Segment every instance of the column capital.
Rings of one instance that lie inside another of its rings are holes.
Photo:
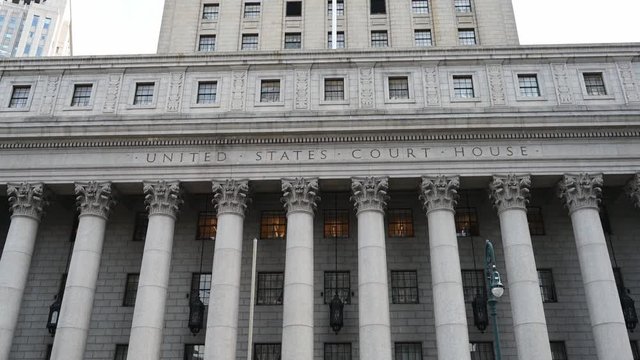
[[[627,183],[626,190],[627,194],[631,197],[635,205],[635,206],[640,208],[640,174],[637,174],[633,176],[633,178]]]
[[[580,209],[586,208],[599,209],[600,198],[602,193],[603,178],[601,174],[565,174],[558,185],[558,196],[562,198],[570,213]]]
[[[423,201],[424,208],[427,213],[437,210],[449,210],[453,212],[458,198],[459,176],[442,176],[422,176],[421,191],[419,199]]]
[[[212,180],[212,191],[214,194],[213,202],[219,215],[229,213],[244,216],[248,201],[248,190],[249,192],[248,180],[241,180],[228,179],[224,180]]]
[[[150,215],[158,214],[167,215],[175,219],[179,210],[179,208],[183,201],[181,196],[182,194],[179,181],[173,181],[169,182],[162,180],[158,181],[150,182],[144,182],[143,186],[143,190],[145,194],[145,204]]]
[[[32,183],[24,182],[22,183],[11,183],[7,184],[7,192],[12,216],[23,216],[30,217],[36,220],[40,220],[43,212],[43,208],[48,204],[44,197],[44,183]]]
[[[292,179],[282,179],[282,188],[283,196],[281,199],[288,213],[301,211],[313,214],[315,209],[320,198],[317,194],[318,192],[318,180],[315,178],[310,179],[300,178],[296,178]]]
[[[75,183],[75,189],[76,199],[80,213],[80,216],[85,215],[92,215],[101,217],[107,219],[112,206],[115,205],[112,191],[111,182],[103,182],[92,181],[88,182],[79,182]]]
[[[358,177],[352,179],[351,189],[353,194],[351,198],[355,205],[357,212],[358,213],[369,210],[373,210],[383,212],[388,198],[387,192],[388,188],[388,177]]]
[[[494,205],[499,213],[506,210],[513,209],[520,209],[526,211],[526,207],[530,193],[531,180],[530,175],[523,175],[509,174],[507,175],[497,175],[493,176],[493,180],[489,185],[491,191],[490,196],[493,201]]]

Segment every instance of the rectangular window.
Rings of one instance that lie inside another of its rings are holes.
[[[301,33],[285,33],[284,46],[285,49],[299,49],[301,48],[301,44],[302,38]]]
[[[370,0],[370,13],[373,14],[386,14],[386,1],[384,0]]]
[[[543,218],[542,213],[542,209],[539,207],[527,207],[527,217],[530,235],[534,235],[538,236],[541,235],[545,235],[545,230]]]
[[[85,107],[90,105],[91,96],[92,92],[92,84],[75,84],[71,104],[71,106]]]
[[[476,208],[470,207],[461,207],[456,209],[455,218],[456,232],[458,236],[479,236],[479,227]]]
[[[124,344],[117,344],[115,349],[115,353],[114,360],[125,360],[127,359],[128,345]]]
[[[281,272],[264,272],[262,273],[258,273],[256,304],[259,305],[281,305],[283,301],[283,290],[284,274]]]
[[[476,39],[475,30],[473,29],[459,29],[458,33],[459,43],[461,45],[476,45]]]
[[[242,37],[242,42],[241,49],[244,50],[257,50],[258,48],[258,34],[243,34]]]
[[[557,302],[557,297],[552,270],[550,269],[538,269],[538,277],[541,294],[543,303]]]
[[[465,302],[472,303],[474,299],[477,295],[485,295],[486,291],[484,275],[484,270],[462,270],[463,291]]]
[[[139,280],[139,274],[127,274],[125,290],[123,302],[123,306],[128,307],[135,306],[137,292]]]
[[[565,344],[563,341],[551,341],[550,344],[552,356],[552,360],[568,360]]]
[[[298,17],[302,16],[302,1],[287,1],[286,4],[286,16],[289,17]]]
[[[325,210],[324,213],[324,227],[323,225],[324,238],[349,238],[349,210]]]
[[[429,4],[428,0],[412,0],[412,12],[416,14],[424,14],[429,13]]]
[[[219,15],[219,4],[204,4],[203,10],[203,14],[202,19],[205,20],[217,20]]]
[[[205,359],[205,355],[204,349],[205,351],[205,346],[202,344],[189,344],[185,345],[185,352],[184,359],[187,360],[203,360]]]
[[[153,103],[153,99],[155,83],[137,83],[136,86],[133,104],[136,105],[149,105]]]
[[[408,77],[404,76],[400,77],[388,77],[388,86],[389,98],[390,100],[405,99],[409,99],[409,90]]]
[[[210,52],[215,51],[216,39],[216,35],[201,35],[199,39],[199,44],[198,51],[203,52]]]
[[[518,77],[519,87],[520,91],[520,95],[524,97],[540,97],[540,92],[537,77],[537,75],[533,74],[519,74]]]
[[[260,98],[260,102],[280,102],[280,80],[261,80]]]
[[[204,81],[198,83],[198,90],[196,102],[198,104],[212,104],[216,103],[217,95],[217,81]]]
[[[336,31],[337,39],[336,44],[337,44],[336,48],[345,48],[345,36],[344,32],[340,31]],[[328,34],[328,38],[327,45],[329,49],[333,48],[332,38],[332,34],[330,31]]]
[[[453,76],[453,81],[454,97],[459,99],[470,98],[474,98],[475,94],[473,84],[473,80],[472,76]]]
[[[467,13],[472,11],[471,2],[471,0],[454,0],[454,4],[456,12],[463,13]]]
[[[638,341],[631,341],[631,346],[633,358],[633,360],[640,360],[640,352],[638,344]]]
[[[472,342],[470,346],[471,350],[471,360],[493,360],[495,359],[493,347],[493,342]]]
[[[252,2],[248,3],[244,3],[244,18],[247,19],[252,19],[257,18],[260,16],[261,4],[258,2]]]
[[[351,343],[324,343],[324,360],[351,360],[352,358]]]
[[[342,101],[345,99],[344,94],[344,78],[328,78],[324,80],[324,101]]]
[[[26,108],[29,97],[31,86],[29,85],[24,86],[13,86],[12,94],[10,100],[9,104],[9,108]]]
[[[205,306],[208,306],[210,297],[211,288],[212,274],[210,273],[195,273],[192,275],[191,290],[190,295],[198,294],[199,298]]]
[[[344,0],[337,0],[337,4],[336,8],[337,16],[343,16],[344,14]],[[332,12],[333,0],[328,0],[327,13],[330,18],[332,16]]]
[[[198,225],[196,237],[196,240],[210,240],[215,239],[217,228],[217,217],[215,212],[200,212],[198,215]]]
[[[148,225],[148,212],[137,212],[136,215],[134,228],[133,241],[141,241],[141,242],[145,241]]]
[[[279,343],[264,344],[256,343],[254,346],[254,355],[253,359],[258,360],[281,360],[281,344]]]
[[[583,76],[587,94],[591,96],[599,96],[608,95],[606,90],[602,73],[584,73]]]
[[[432,34],[430,30],[415,30],[414,34],[415,40],[415,46],[420,47],[428,47],[433,45],[432,36]]]
[[[417,273],[416,271],[391,271],[392,304],[415,304],[419,303]]]
[[[386,30],[382,30],[384,31],[372,31],[371,34],[371,46],[374,47],[388,47],[388,34]]]
[[[412,211],[411,209],[389,209],[387,213],[388,219],[388,237],[414,237],[414,231]]]
[[[422,344],[418,342],[407,342],[399,343],[399,342],[394,344],[395,350],[395,359],[400,360],[422,360]]]
[[[340,299],[346,304],[350,304],[351,295],[350,282],[350,272],[346,271],[324,271],[324,300],[325,304],[329,304],[337,292]]]
[[[262,213],[261,220],[261,226],[260,239],[284,239],[286,235],[286,214],[282,211],[266,211]]]
[[[612,229],[607,209],[601,202],[599,205],[599,215],[602,227],[603,228],[603,232],[608,235],[612,235]]]

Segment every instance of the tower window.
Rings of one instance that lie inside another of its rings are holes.
[[[414,237],[414,231],[412,211],[411,209],[390,209],[387,214],[388,216],[388,237]]]
[[[127,359],[128,345],[124,344],[117,344],[115,349],[115,353],[114,360],[125,360]]]
[[[471,2],[471,0],[454,0],[454,4],[456,12],[463,13],[467,13],[472,11]]]
[[[205,20],[217,20],[219,15],[219,4],[204,4],[203,9],[203,14],[202,19]]]
[[[324,360],[352,360],[351,347],[351,343],[324,343]]]
[[[409,90],[408,77],[405,76],[401,77],[388,77],[388,92],[390,100],[405,99],[409,99]]]
[[[344,0],[337,0],[336,2],[337,4],[336,8],[337,16],[343,16],[344,14]],[[327,12],[329,17],[331,17],[333,8],[332,9],[333,4],[333,0],[328,0]]]
[[[210,52],[215,51],[216,40],[216,36],[214,35],[201,35],[199,39],[199,44],[198,51],[205,52]]]
[[[71,106],[84,107],[89,106],[91,97],[92,89],[93,84],[74,84],[74,90],[71,103]]]
[[[217,218],[216,213],[212,212],[200,212],[198,215],[198,225],[196,237],[196,240],[210,240],[215,239],[217,228]]]
[[[210,295],[211,289],[212,273],[195,273],[192,275],[191,290],[191,294],[198,294],[200,300],[205,306],[209,306]]]
[[[520,92],[520,95],[526,97],[540,97],[540,91],[537,78],[537,75],[533,74],[518,74],[518,80]]]
[[[638,344],[638,341],[631,341],[631,346],[633,358],[633,360],[640,360],[640,352]]]
[[[540,207],[527,207],[527,218],[529,227],[530,235],[545,235],[544,221],[543,220],[542,211]]]
[[[386,14],[386,1],[384,0],[370,0],[370,13],[373,14]]]
[[[289,17],[298,17],[302,16],[302,1],[287,1],[286,4],[286,16]]]
[[[280,80],[261,80],[260,98],[260,102],[266,103],[271,102],[280,102]]]
[[[344,32],[340,31],[336,31],[337,39],[336,44],[337,44],[336,48],[345,48],[345,36]],[[332,43],[332,33],[330,32],[329,31],[328,36],[327,46],[329,49],[333,48]]]
[[[350,285],[350,272],[346,271],[326,271],[324,274],[324,300],[325,304],[329,304],[333,298],[336,292],[341,300],[346,304],[350,304],[350,296],[351,292]]]
[[[371,34],[371,46],[374,47],[388,47],[388,34],[386,30],[381,30],[383,31],[372,31]]]
[[[415,38],[415,46],[420,47],[428,47],[433,45],[432,38],[432,34],[430,30],[415,30],[414,34]]]
[[[244,18],[247,19],[258,18],[260,15],[261,4],[258,2],[252,2],[250,3],[245,3],[244,6]]]
[[[283,290],[284,274],[281,272],[265,272],[263,273],[258,273],[256,304],[259,305],[282,305],[283,301]]]
[[[393,304],[415,304],[419,303],[417,273],[416,271],[391,271],[391,279],[392,301]]]
[[[557,302],[557,296],[554,281],[553,274],[551,269],[540,269],[536,272],[538,273],[539,284],[543,303]]]
[[[423,360],[422,353],[422,345],[420,342],[402,343],[394,343],[395,351],[395,359],[419,360]]]
[[[602,73],[584,73],[583,75],[586,91],[588,95],[593,96],[597,96],[608,95],[606,90]]]
[[[568,360],[565,344],[563,341],[552,341],[551,340],[550,345],[552,356],[552,360]]]
[[[148,212],[139,212],[136,213],[134,229],[133,241],[138,241],[142,242],[145,241],[148,225]]]
[[[456,208],[455,218],[456,232],[458,236],[479,236],[479,227],[476,208],[465,207]]]
[[[412,0],[412,9],[413,13],[420,14],[424,14],[429,13],[429,4],[428,0]]]
[[[205,347],[203,344],[188,344],[186,345],[185,346],[185,354],[184,359],[187,360],[199,360],[204,359]]]
[[[465,302],[472,303],[476,295],[482,295],[486,294],[486,291],[484,275],[484,270],[477,270],[462,270],[462,275],[463,291]]]
[[[198,83],[198,91],[196,101],[197,104],[212,104],[216,103],[217,95],[217,81],[204,81]]]
[[[257,50],[258,48],[258,34],[243,34],[242,36],[242,40],[241,49],[244,50]]]
[[[301,33],[286,33],[285,35],[284,44],[284,48],[287,49],[300,49],[301,47],[301,42],[302,38]]]
[[[259,360],[281,360],[281,343],[275,343],[265,344],[256,343],[254,346],[254,359]]]
[[[471,350],[471,360],[491,360],[495,358],[494,353],[493,346],[493,342],[471,342],[470,346]]]
[[[286,214],[282,211],[266,211],[262,213],[261,220],[261,226],[260,239],[284,239],[286,235]]]
[[[9,104],[9,108],[26,108],[29,97],[31,86],[27,85],[25,86],[14,86],[12,92]]]
[[[136,86],[133,104],[136,105],[149,105],[153,103],[153,99],[155,83],[137,83]]]
[[[123,304],[123,306],[127,307],[131,307],[135,306],[137,292],[139,281],[139,274],[127,274]]]
[[[476,45],[477,41],[476,42],[475,30],[473,29],[459,29],[458,33],[459,35],[459,44],[462,45]]]
[[[324,101],[340,101],[344,100],[344,78],[329,78],[324,80]],[[326,212],[325,214],[325,225],[326,223]],[[347,222],[348,220],[348,214],[347,216]]]

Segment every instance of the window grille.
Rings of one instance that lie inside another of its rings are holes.
[[[337,291],[338,297],[346,304],[350,304],[351,295],[350,282],[350,272],[346,271],[325,271],[324,276],[324,300],[325,304],[329,304],[333,298]]]
[[[472,11],[471,2],[471,0],[454,0],[454,4],[456,12],[466,13]]]
[[[417,273],[416,271],[391,271],[392,301],[395,304],[415,304],[419,303]]]
[[[395,350],[395,360],[422,360],[422,344],[418,342],[399,342],[394,344]]]
[[[244,50],[257,50],[258,48],[258,34],[243,34],[242,37],[242,42],[241,49]]]
[[[203,8],[203,17],[202,15],[203,20],[217,20],[219,15],[219,4],[205,4]]]
[[[525,74],[523,75],[518,75],[518,79],[520,91],[520,95],[526,97],[538,97],[541,95],[537,78],[537,75],[533,74]]]
[[[252,2],[250,3],[245,3],[244,10],[244,18],[247,19],[257,18],[260,16],[261,4]]]
[[[344,0],[337,0],[337,4],[336,8],[337,16],[343,16],[344,14]],[[332,12],[333,0],[328,0],[327,13],[327,14],[330,18],[332,16]]]
[[[198,50],[201,52],[210,52],[215,51],[216,40],[216,36],[214,35],[201,35],[199,39],[199,43]]]
[[[26,108],[29,97],[31,86],[14,86],[12,92],[11,98],[10,99],[9,108]]]
[[[495,356],[494,357],[493,342],[471,342],[471,360],[494,360]]]
[[[479,269],[471,270],[462,270],[462,274],[463,290],[464,298],[466,303],[473,303],[474,298],[477,294],[486,295],[486,291],[484,275],[484,270]]]
[[[115,349],[115,353],[114,360],[127,360],[128,345],[124,344],[117,344]]]
[[[414,231],[412,211],[411,209],[389,209],[387,213],[388,219],[388,237],[414,237]]]
[[[285,39],[284,48],[287,49],[299,49],[301,48],[301,44],[302,38],[301,33],[286,33],[285,35]]]
[[[212,212],[200,212],[198,215],[198,225],[196,237],[196,240],[210,240],[215,239],[216,234],[217,230],[217,218],[216,213]]]
[[[344,78],[330,78],[324,80],[324,95],[325,101],[340,101],[344,100]]]
[[[344,32],[338,30],[337,35],[337,44],[336,48],[345,48],[345,36]],[[332,47],[332,33],[330,32],[329,31],[328,36],[327,46],[330,50]]]
[[[557,296],[554,281],[552,270],[548,269],[538,269],[538,279],[543,303],[553,302],[557,302]]]
[[[196,102],[199,104],[212,104],[216,103],[217,97],[217,81],[207,81],[205,82],[198,82],[198,90]]]
[[[349,238],[349,210],[324,210],[324,237],[327,238]]]
[[[374,47],[387,47],[388,45],[388,34],[386,30],[382,31],[372,31],[371,34],[371,46]]]
[[[432,34],[430,30],[415,30],[414,34],[415,38],[415,46],[420,47],[428,47],[433,45],[432,36]]]
[[[413,13],[420,14],[424,14],[429,13],[429,4],[428,0],[412,0],[412,9]]]
[[[148,212],[137,212],[136,214],[135,221],[133,239],[133,241],[145,241],[148,225]]]
[[[388,83],[389,99],[409,99],[409,86],[407,77],[388,77]]]
[[[136,105],[148,105],[153,103],[154,88],[155,84],[153,83],[137,83],[136,86],[134,99],[133,104]]]
[[[260,102],[280,102],[280,80],[262,80],[261,84],[260,95]]]
[[[199,293],[199,298],[205,306],[209,306],[210,295],[211,289],[212,273],[195,273],[192,275],[191,290],[190,294]]]
[[[460,29],[458,33],[459,43],[461,45],[476,45],[476,39],[475,30],[473,29]]]
[[[137,292],[139,280],[139,274],[127,274],[124,298],[123,302],[123,306],[128,307],[135,306]]]
[[[76,106],[80,107],[85,106],[89,106],[91,97],[92,89],[92,84],[74,84],[74,90],[71,103],[71,106]]]
[[[352,356],[351,343],[324,343],[324,360],[351,360]]]
[[[281,272],[265,272],[263,273],[258,273],[256,304],[259,305],[281,305],[283,301],[283,290],[284,274]]]
[[[256,343],[254,346],[254,360],[281,360],[281,343],[262,344]]]
[[[260,239],[284,239],[286,235],[286,214],[282,211],[266,211],[262,213],[261,222],[261,226]]]
[[[527,207],[527,217],[529,229],[531,235],[545,235],[545,230],[543,218],[542,211],[540,207]]]
[[[203,360],[205,359],[204,354],[205,346],[202,344],[189,344],[185,345],[185,354],[184,359],[187,360]]]
[[[568,360],[565,344],[563,341],[552,341],[551,340],[550,345],[552,356],[552,360]]]
[[[473,207],[460,207],[455,209],[455,218],[456,232],[458,236],[479,236],[479,226],[477,214],[477,209]]]
[[[584,73],[583,76],[587,94],[593,96],[597,96],[608,95],[606,90],[602,73]]]

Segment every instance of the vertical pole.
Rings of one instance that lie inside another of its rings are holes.
[[[337,0],[332,0],[332,49],[337,49]]]
[[[252,350],[253,334],[254,312],[255,306],[256,278],[257,251],[257,245],[258,241],[256,237],[253,240],[252,269],[251,282],[250,301],[249,322],[248,337],[248,341],[247,360],[252,360]]]

